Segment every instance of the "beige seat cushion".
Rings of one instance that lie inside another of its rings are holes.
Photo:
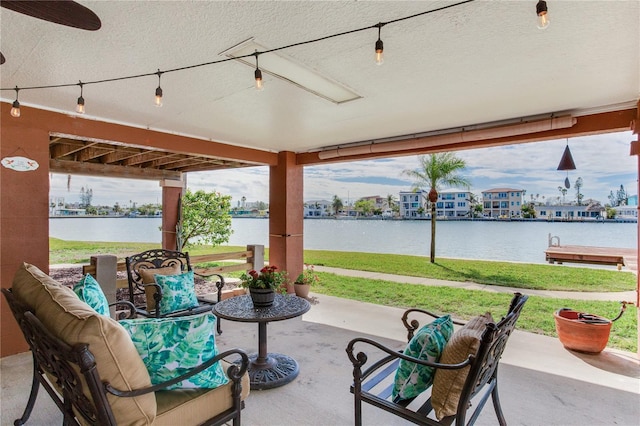
[[[461,369],[448,370],[442,369],[436,369],[432,390],[431,402],[436,415],[439,420],[456,414],[458,404],[470,367],[467,366]],[[492,315],[488,312],[470,320],[461,328],[455,332],[445,347],[439,362],[445,364],[457,364],[467,359],[469,355],[475,355],[480,345],[482,335],[486,328],[486,324],[493,321]]]
[[[187,389],[156,392],[157,410],[157,416],[154,425],[163,425],[172,426],[181,424],[186,425],[201,424],[208,419],[232,407],[231,387],[233,382],[214,389],[203,389],[199,390]],[[242,388],[241,399],[243,400],[248,396],[250,387],[248,373],[242,377]],[[223,370],[227,371],[229,364],[223,361]]]
[[[13,281],[13,291],[18,300],[30,307],[41,322],[55,335],[68,344],[87,343],[96,360],[97,367],[101,380],[111,383],[116,388],[122,390],[140,389],[151,385],[149,375],[128,334],[117,322],[110,318],[97,313],[85,303],[81,301],[71,289],[58,283],[36,267],[26,263],[17,272]],[[123,425],[145,425],[153,423],[156,416],[156,402],[153,393],[133,398],[119,398],[108,394],[108,398],[117,423]]]
[[[155,310],[155,301],[153,297],[157,289],[155,286],[149,286],[145,284],[153,284],[155,281],[154,275],[177,275],[182,272],[180,264],[175,264],[175,265],[159,268],[143,268],[138,270],[139,273],[145,286],[145,290],[147,305],[147,311],[151,312],[151,311]]]

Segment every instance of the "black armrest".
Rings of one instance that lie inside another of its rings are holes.
[[[210,367],[216,362],[235,354],[239,356],[241,359],[239,364],[233,363],[230,365],[226,372],[229,379],[238,384],[250,365],[248,355],[243,350],[237,349],[232,349],[221,353],[203,363],[199,366],[192,369],[190,371],[175,378],[146,388],[129,391],[122,391],[115,388],[108,383],[104,383],[104,387],[107,392],[119,397],[134,397],[162,390],[168,386],[173,385],[201,372]]]
[[[218,296],[217,301],[221,301],[222,294],[222,290],[225,284],[225,280],[223,276],[219,274],[215,273],[207,273],[208,269],[201,269],[202,273],[197,273],[194,268],[194,274],[202,278],[209,278],[213,276],[217,276],[219,279],[216,283],[217,292]]]
[[[360,369],[367,363],[368,357],[362,350],[354,354],[355,349],[355,345],[359,343],[372,346],[388,355],[374,363],[369,367],[360,375],[361,381],[383,366],[396,359],[402,359],[422,365],[438,369],[460,369],[465,367],[470,364],[473,359],[471,355],[463,362],[456,364],[444,364],[421,359],[408,356],[401,352],[386,346],[373,340],[366,338],[354,338],[349,343],[346,349],[349,358],[355,368]]]
[[[117,301],[108,305],[109,307],[121,305],[127,306],[129,313],[126,317],[122,318],[117,318],[118,320],[121,319],[132,319],[136,317],[136,308],[134,304],[129,301],[121,300],[122,301]]]
[[[426,310],[417,308],[412,308],[405,311],[401,319],[404,325],[407,330],[407,341],[409,341],[413,338],[414,332],[420,328],[420,323],[415,319],[409,320],[409,316],[413,313],[423,314],[432,317],[429,321],[430,322],[442,316],[438,315]],[[453,319],[452,322],[457,325],[464,325],[466,322]]]

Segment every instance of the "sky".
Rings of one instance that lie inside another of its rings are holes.
[[[466,168],[460,172],[472,182],[471,192],[480,197],[482,192],[489,189],[507,187],[526,191],[525,199],[530,200],[531,194],[539,195],[538,200],[556,202],[563,197],[558,187],[563,186],[567,171],[556,171],[568,140],[559,140],[459,151],[454,153],[466,162]],[[415,182],[402,171],[416,169],[420,166],[417,155],[402,157],[304,167],[304,201],[331,200],[335,194],[342,199],[344,204],[355,202],[360,197],[377,195],[383,197],[392,194],[397,198],[399,192],[413,189]],[[629,155],[630,143],[635,137],[628,131],[619,133],[570,138],[568,142],[577,169],[568,172],[571,187],[565,197],[566,202],[576,200],[575,181],[580,176],[583,181],[582,193],[585,199],[593,198],[606,205],[610,191],[616,192],[622,184],[629,195],[637,195],[637,159]],[[118,179],[73,175],[51,174],[50,197],[63,197],[66,204],[80,201],[81,188],[90,188],[93,192],[92,206],[116,204],[127,207],[132,204],[162,203],[161,189],[157,181]],[[218,191],[232,197],[232,207],[239,206],[244,195],[247,202],[268,201],[269,167],[254,167],[187,174],[187,187],[192,190]]]

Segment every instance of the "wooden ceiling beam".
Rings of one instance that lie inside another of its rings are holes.
[[[56,173],[85,175],[96,176],[101,176],[115,178],[123,178],[153,180],[169,179],[174,180],[180,180],[182,173],[175,171],[135,167],[130,167],[106,164],[83,162],[68,161],[51,159],[49,163],[50,171]]]
[[[80,161],[82,162],[91,160],[116,151],[116,147],[105,148],[103,147],[90,147],[78,152],[76,155],[76,161]]]
[[[139,165],[140,164],[150,162],[154,160],[159,158],[163,158],[166,154],[161,152],[153,151],[144,151],[141,153],[126,159],[122,161],[122,165],[127,166]]]
[[[59,158],[71,155],[81,151],[89,147],[96,145],[97,143],[93,142],[89,142],[77,141],[77,143],[67,143],[66,141],[62,143],[50,143],[50,158]]]
[[[140,154],[145,151],[138,148],[127,148],[125,149],[118,149],[111,153],[105,155],[100,158],[100,161],[104,164],[108,164],[117,163]]]

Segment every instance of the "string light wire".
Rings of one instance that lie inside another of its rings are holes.
[[[382,22],[372,25],[312,39],[270,49],[240,56],[220,59],[192,65],[169,69],[162,71],[153,72],[110,78],[98,80],[86,81],[80,85],[92,85],[147,77],[157,75],[159,79],[161,74],[166,73],[178,72],[195,68],[203,67],[255,56],[257,64],[257,55],[275,52],[303,45],[315,43],[334,38],[374,29],[380,30],[382,26],[396,23],[452,8],[476,1],[477,0],[464,0],[459,2],[395,19],[386,22]],[[0,88],[0,91],[9,90],[16,90],[16,100],[13,105],[18,104],[18,115],[19,113],[19,104],[17,100],[17,92],[20,90],[34,90],[60,88],[76,86],[80,83],[67,83],[60,84],[6,88]],[[257,75],[260,71],[257,67],[255,74]],[[158,86],[156,92],[163,90]]]

